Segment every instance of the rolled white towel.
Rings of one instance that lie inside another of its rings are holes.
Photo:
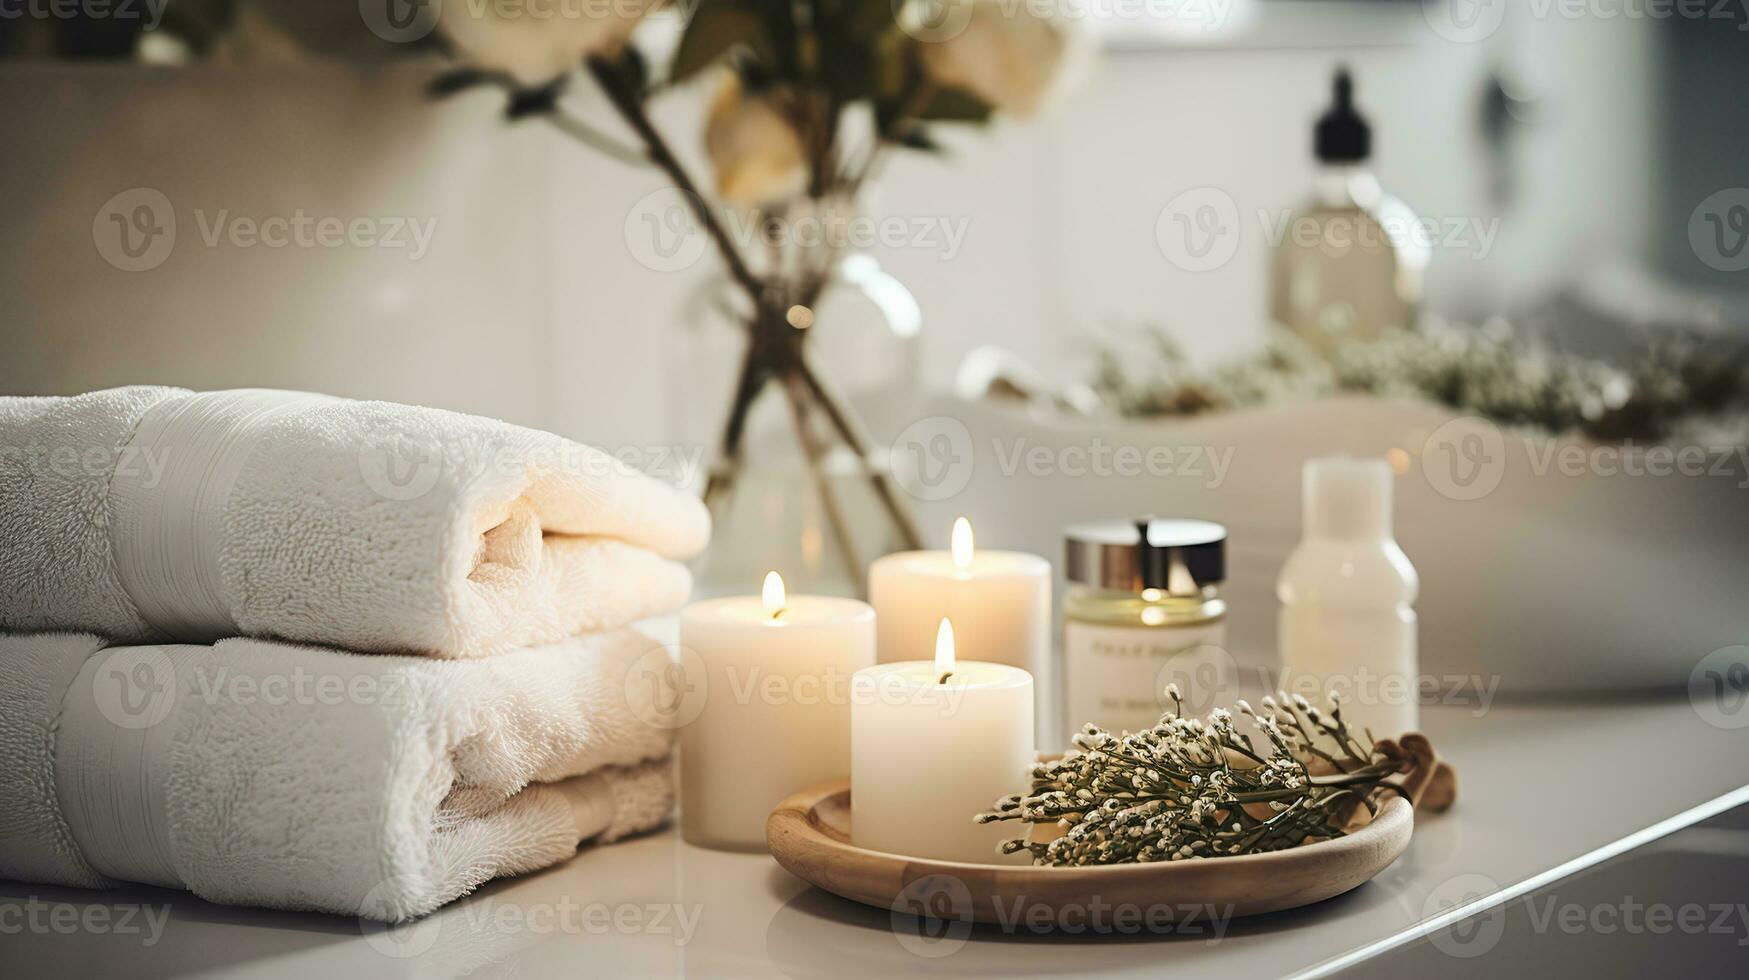
[[[576,633],[612,629],[679,607],[692,582],[682,562],[700,552],[709,538],[709,517],[697,498],[631,470],[606,453],[546,433],[446,411],[291,392],[244,390],[194,394],[176,388],[132,387],[62,398],[0,398],[0,632],[82,629],[127,642],[208,642],[235,635],[268,636],[362,651],[468,658],[552,642]]]
[[[229,639],[214,646],[111,647],[87,634],[0,636],[0,816],[0,878],[97,888],[126,880],[185,889],[218,903],[325,911],[393,922],[424,914],[494,877],[521,873],[565,860],[584,841],[608,842],[661,823],[671,809],[670,734],[655,711],[652,683],[638,672],[665,655],[644,635],[624,630],[469,663],[363,655],[256,640]]]

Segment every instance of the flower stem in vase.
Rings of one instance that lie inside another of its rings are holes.
[[[725,263],[730,276],[753,304],[745,323],[748,343],[703,499],[713,510],[731,495],[744,464],[743,451],[747,420],[754,404],[769,383],[781,384],[812,481],[819,494],[831,532],[858,592],[866,588],[865,574],[843,506],[831,486],[826,464],[829,446],[813,423],[816,408],[837,438],[855,455],[860,477],[867,481],[903,548],[915,551],[922,545],[914,516],[871,454],[873,443],[858,417],[807,356],[804,347],[814,309],[831,277],[825,270],[798,275],[799,289],[786,282],[781,263],[764,279],[752,270],[680,161],[651,122],[639,94],[613,62],[591,57],[585,64],[618,114],[639,138],[650,161],[671,179]],[[791,322],[790,312],[799,309],[810,319],[807,324]],[[828,270],[835,255],[825,257]]]
[[[791,409],[797,435],[806,455],[809,470],[821,499],[849,577],[860,594],[867,594],[865,566],[858,556],[853,536],[843,510],[832,487],[825,466],[827,450],[812,427],[808,392],[794,371],[786,373],[783,380],[784,392]]]

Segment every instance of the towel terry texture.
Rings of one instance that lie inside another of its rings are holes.
[[[126,642],[208,642],[235,635],[274,637],[359,651],[473,658],[556,642],[572,634],[611,630],[679,607],[691,587],[684,561],[703,550],[710,519],[697,499],[629,469],[606,453],[545,433],[452,412],[289,392],[246,390],[195,394],[176,388],[129,387],[70,397],[0,399],[0,632],[83,630]]]
[[[472,662],[355,654],[262,640],[228,639],[215,645],[115,646],[89,635],[67,633],[0,637],[0,850],[0,877],[89,888],[133,881],[183,888],[220,903],[335,912],[394,922],[426,913],[491,878],[544,867],[569,857],[581,841],[609,841],[659,824],[671,809],[670,738],[635,673],[656,643],[630,630],[585,637]]]

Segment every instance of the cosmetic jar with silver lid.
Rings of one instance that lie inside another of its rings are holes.
[[[1184,699],[1186,714],[1206,712],[1234,679],[1233,661],[1225,649],[1226,604],[1217,591],[1225,576],[1225,527],[1202,520],[1144,518],[1077,524],[1065,529],[1065,575],[1067,582],[1063,608],[1062,715],[1068,737],[1091,723],[1114,733],[1151,728],[1171,706],[1166,687],[1175,683]]]

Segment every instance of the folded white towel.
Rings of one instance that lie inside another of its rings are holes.
[[[653,640],[625,630],[468,663],[357,654],[238,638],[210,646],[111,647],[87,634],[0,636],[0,877],[89,888],[130,881],[182,888],[219,903],[327,911],[392,922],[421,915],[491,879],[553,864],[571,855],[581,841],[607,842],[661,823],[671,809],[670,738],[651,699],[654,686],[637,672],[665,657]]]
[[[131,387],[63,398],[0,398],[0,632],[78,629],[130,642],[208,642],[235,635],[270,636],[361,651],[473,657],[557,641],[574,633],[612,629],[678,608],[692,584],[682,561],[703,550],[710,521],[698,499],[629,469],[606,453],[543,432],[445,411],[288,392],[249,390],[194,394],[175,388]]]

